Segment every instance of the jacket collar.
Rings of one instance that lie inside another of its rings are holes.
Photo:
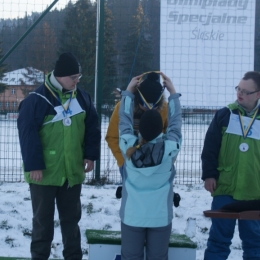
[[[77,87],[76,87],[72,90],[65,90],[65,92],[62,86],[57,80],[53,73],[53,71],[49,73],[46,77],[46,82],[45,82],[50,88],[54,90],[62,93],[65,94],[72,92],[77,90]]]
[[[248,111],[242,106],[237,102],[237,100],[234,102],[236,103],[238,107],[242,108],[245,112],[247,116],[252,116],[255,112],[255,111],[260,105],[260,99],[259,99],[254,109],[250,111]]]

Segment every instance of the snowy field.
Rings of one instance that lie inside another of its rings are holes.
[[[0,183],[0,256],[11,257],[30,257],[30,239],[32,219],[32,213],[29,189],[27,183]],[[84,235],[87,228],[88,229],[120,230],[120,224],[119,211],[121,200],[115,198],[116,185],[108,185],[97,187],[84,185],[82,191],[81,197],[82,205],[82,218],[80,222],[80,226],[82,238],[82,247],[84,254],[83,258],[88,260],[88,247],[86,239]],[[196,253],[196,260],[203,260],[203,256],[207,241],[210,224],[210,219],[203,216],[203,211],[210,209],[211,197],[209,193],[205,191],[202,185],[175,185],[175,191],[181,195],[180,207],[174,209],[173,227],[172,232],[184,234],[188,217],[196,218],[196,233],[192,240],[198,243],[198,247]],[[51,251],[51,258],[62,258],[62,242],[58,216],[56,213],[55,218],[55,233]],[[228,260],[237,260],[242,259],[241,243],[238,236],[237,227],[231,248],[232,250]]]
[[[30,196],[28,184],[21,182],[9,183],[5,181],[11,177],[18,180],[22,179],[21,164],[22,164],[19,143],[17,135],[16,121],[10,121],[0,120],[0,249],[0,256],[11,257],[30,257],[30,246],[32,215]],[[205,191],[200,179],[201,166],[200,161],[200,155],[205,134],[209,124],[202,125],[194,123],[190,124],[184,123],[182,128],[183,140],[183,144],[176,163],[177,175],[175,179],[175,183],[185,183],[185,185],[175,184],[174,188],[181,196],[180,208],[173,208],[174,212],[173,227],[172,232],[184,234],[188,218],[196,218],[196,233],[192,240],[196,242],[198,246],[196,254],[197,256],[196,260],[203,260],[203,256],[210,227],[210,219],[203,216],[203,211],[210,209],[211,201],[211,197],[209,193]],[[116,199],[115,195],[116,185],[107,185],[98,187],[86,185],[83,185],[81,198],[82,202],[82,218],[80,224],[82,239],[82,247],[84,254],[84,259],[88,259],[88,247],[86,239],[84,235],[86,229],[120,230],[120,220],[119,216],[120,200]],[[108,122],[107,118],[103,117],[102,124],[101,170],[111,177],[111,173],[119,175],[116,163],[111,153],[104,140]],[[57,212],[55,218],[55,232],[51,254],[51,258],[62,258],[62,242]],[[241,243],[236,230],[233,242],[231,247],[232,251],[228,259],[233,260],[242,259]]]

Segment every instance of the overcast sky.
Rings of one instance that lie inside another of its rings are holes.
[[[42,12],[55,1],[53,0],[0,0],[0,4],[1,8],[0,13],[0,19],[15,18],[20,17],[18,18],[23,18],[26,12],[27,12],[28,15],[32,13],[33,12]],[[65,7],[69,1],[70,0],[60,0],[52,7],[51,11],[52,10],[56,8],[60,9]],[[72,3],[76,2],[76,0],[71,0]]]

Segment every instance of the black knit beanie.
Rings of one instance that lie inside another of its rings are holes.
[[[163,88],[159,81],[159,74],[152,72],[153,73],[148,73],[145,80],[141,82],[140,87],[139,85],[139,90],[147,102],[151,104],[155,104],[158,100],[163,90]],[[142,101],[141,97],[140,100],[141,101]]]
[[[152,140],[162,133],[163,127],[162,119],[160,113],[156,110],[146,110],[141,117],[139,124],[139,131],[142,137],[148,142]]]
[[[72,53],[68,52],[67,53],[63,53],[61,54],[56,62],[54,72],[54,76],[60,77],[64,77],[73,75],[81,73],[81,67],[75,56]]]

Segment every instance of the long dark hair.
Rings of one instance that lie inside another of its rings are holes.
[[[144,138],[140,139],[138,144],[132,147],[129,147],[126,152],[126,155],[128,159],[130,159],[133,153],[143,145],[146,143],[148,143],[143,139]]]

